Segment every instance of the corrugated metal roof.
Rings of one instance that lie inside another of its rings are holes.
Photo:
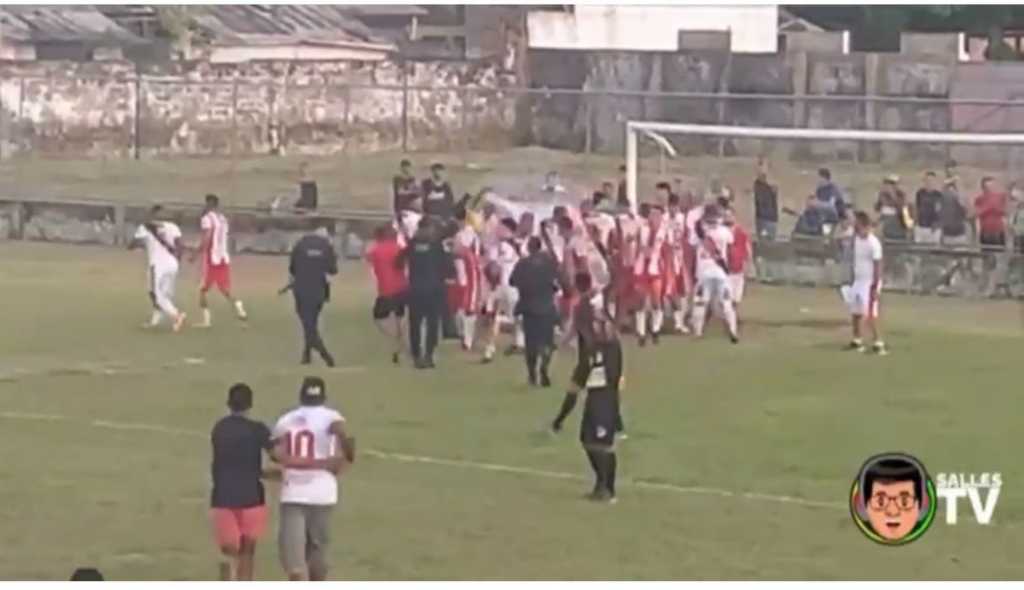
[[[0,19],[3,29],[3,38],[7,41],[26,43],[47,43],[72,42],[102,44],[146,44],[144,40],[125,29],[102,14],[92,6],[51,6],[7,5],[0,7]]]
[[[425,8],[415,5],[382,5],[354,5],[338,6],[340,10],[357,17],[361,16],[374,17],[399,16],[424,16],[430,13]]]
[[[195,21],[207,34],[215,45],[234,44],[252,44],[317,42],[326,43],[361,44],[391,47],[390,43],[375,36],[371,30],[353,16],[345,12],[345,8],[326,5],[208,5],[196,14]]]

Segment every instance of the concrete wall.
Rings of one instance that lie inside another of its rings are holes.
[[[675,51],[677,47],[678,31],[729,31],[732,37],[731,51],[759,53],[777,51],[778,10],[776,5],[746,6],[721,5],[661,6],[625,6],[575,5],[573,12],[538,10],[529,12],[527,18],[530,48],[540,49]]]
[[[285,62],[244,65],[178,65],[136,72],[130,63],[102,63],[38,62],[0,65],[0,98],[4,111],[0,128],[3,153],[30,152],[43,155],[130,156],[137,147],[141,155],[264,154],[278,152],[326,153],[401,148],[403,108],[408,119],[408,145],[413,148],[443,148],[464,134],[471,134],[479,144],[508,143],[514,125],[515,97],[502,91],[516,81],[489,62],[432,62],[408,64],[406,75],[397,63],[359,64],[347,62],[292,64]],[[429,92],[408,91],[408,101],[403,100],[402,83],[443,89]]]

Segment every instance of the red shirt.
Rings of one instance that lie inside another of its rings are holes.
[[[981,193],[975,200],[975,210],[979,223],[980,233],[986,235],[995,235],[1002,234],[1005,230],[1005,220],[1007,205],[1007,195],[1004,193]]]
[[[727,262],[730,274],[735,274],[744,272],[750,247],[750,240],[749,235],[739,224],[733,224],[733,243],[729,245],[727,256]]]
[[[387,297],[399,294],[407,289],[407,278],[403,269],[396,266],[397,258],[403,249],[396,239],[386,241],[375,241],[370,244],[365,255],[373,270],[377,283],[378,296]]]

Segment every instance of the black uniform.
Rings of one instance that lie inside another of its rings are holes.
[[[538,251],[517,262],[510,277],[510,285],[518,289],[519,297],[516,313],[522,316],[526,348],[525,353],[530,384],[536,384],[539,370],[541,382],[545,386],[549,385],[548,368],[554,346],[554,329],[558,321],[558,313],[554,295],[558,289],[558,271],[554,259],[545,251]]]
[[[451,220],[454,214],[455,202],[453,190],[447,180],[438,182],[432,178],[428,178],[423,181],[421,193],[423,200],[423,211],[424,215],[429,215],[441,218],[446,221]]]
[[[400,174],[393,177],[393,209],[396,214],[404,210],[409,209],[412,202],[419,198],[419,189],[415,176],[405,176]]]
[[[316,350],[328,366],[334,366],[334,359],[327,350],[320,335],[318,326],[319,316],[325,302],[329,300],[330,291],[327,276],[337,274],[337,258],[331,242],[322,236],[310,234],[303,237],[296,243],[291,252],[289,270],[292,277],[292,288],[297,312],[303,329],[304,343],[302,361],[305,365],[310,362],[311,350]]]
[[[433,352],[437,346],[441,320],[447,303],[446,296],[446,280],[455,275],[454,261],[449,253],[445,251],[440,240],[434,236],[432,231],[420,230],[411,240],[401,255],[401,261],[408,265],[409,283],[410,349],[417,366],[433,366]],[[426,336],[425,351],[422,341],[423,323],[426,323]]]
[[[592,497],[596,499],[611,499],[615,497],[615,485],[617,466],[617,456],[614,450],[615,435],[621,428],[621,420],[619,400],[619,386],[623,369],[623,351],[612,321],[602,309],[597,309],[591,299],[584,299],[577,307],[574,318],[579,340],[579,357],[572,375],[572,381],[575,389],[567,393],[559,413],[552,426],[557,431],[561,429],[562,423],[575,406],[579,389],[586,389],[586,400],[580,430],[580,440],[595,475],[595,483]]]

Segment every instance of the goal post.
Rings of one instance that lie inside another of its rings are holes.
[[[626,126],[626,182],[627,196],[634,211],[638,205],[639,148],[641,138],[646,135],[669,136],[702,136],[719,138],[843,142],[944,144],[1024,147],[1024,133],[972,133],[916,131],[896,131],[808,128],[754,127],[645,121],[627,121]]]

